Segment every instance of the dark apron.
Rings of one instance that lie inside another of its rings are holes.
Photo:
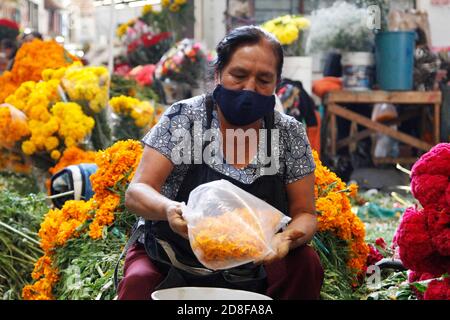
[[[167,221],[145,221],[145,248],[151,259],[166,277],[156,289],[161,289],[184,286],[212,286],[265,293],[267,288],[267,278],[263,265],[257,266],[251,263],[225,270],[214,271],[205,268],[198,260],[192,250],[189,241],[172,231]],[[278,174],[270,175],[263,175],[250,184],[245,184],[218,172],[212,169],[206,163],[192,164],[185,177],[176,197],[175,201],[187,203],[191,191],[201,184],[217,180],[224,179],[272,205],[288,216],[288,205],[286,189],[283,179]],[[211,128],[212,113],[214,106],[211,96],[207,96],[206,101],[207,123],[207,129]],[[269,129],[274,128],[274,119],[273,114],[265,118],[265,128]],[[270,129],[268,130],[267,142],[269,156],[271,151],[270,147],[271,141]]]

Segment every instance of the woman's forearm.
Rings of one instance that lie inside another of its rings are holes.
[[[147,220],[167,220],[166,214],[168,206],[175,202],[162,195],[156,190],[150,186],[144,183],[131,183],[127,191],[125,197],[125,205],[129,211],[146,219]]]

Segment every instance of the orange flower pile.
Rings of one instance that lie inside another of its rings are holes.
[[[207,216],[199,220],[194,226],[189,229],[192,249],[197,255],[200,261],[207,267],[213,269],[224,269],[228,268],[234,264],[236,265],[254,260],[263,257],[270,249],[267,244],[268,240],[271,240],[266,237],[274,233],[282,217],[270,212],[260,212],[256,214],[245,208],[235,209],[235,210],[218,215]]]
[[[353,270],[359,273],[364,270],[369,249],[365,241],[365,228],[363,223],[351,210],[351,206],[348,193],[352,196],[357,193],[357,185],[352,185],[347,188],[346,184],[332,172],[322,164],[316,152],[312,151],[316,165],[315,176],[315,186],[316,208],[318,214],[318,232],[324,232],[329,231],[339,238],[347,241],[349,246],[350,256],[346,264]]]
[[[99,204],[99,208],[96,212],[94,221],[90,224],[90,235],[93,239],[97,239],[101,237],[103,227],[112,224],[114,220],[114,212],[120,203],[120,189],[124,190],[132,178],[142,155],[142,146],[140,142],[134,140],[120,141],[109,148],[103,151],[97,153],[95,161],[98,166],[98,170],[90,177],[94,193],[94,201]]]
[[[53,299],[52,292],[53,285],[58,281],[58,270],[52,266],[52,259],[54,252],[57,247],[64,246],[67,240],[73,237],[79,237],[82,232],[78,230],[87,220],[92,218],[92,212],[95,208],[95,203],[91,200],[87,202],[83,201],[67,201],[62,209],[51,209],[45,216],[38,234],[41,240],[40,245],[44,252],[44,256],[36,262],[32,277],[36,282],[23,288],[22,295],[25,300],[46,300]]]
[[[34,269],[32,273],[32,278],[37,281],[32,285],[28,285],[23,288],[22,295],[24,300],[50,300],[54,299],[52,293],[52,289],[54,285],[59,279],[58,270],[52,267],[52,260],[50,256],[44,254],[35,264]]]
[[[0,146],[6,148],[12,148],[19,141],[30,134],[30,131],[27,125],[26,118],[22,112],[15,108],[6,104],[2,104],[4,105],[0,105]]]
[[[32,81],[39,82],[42,78],[42,71],[46,69],[56,69],[70,64],[75,61],[78,61],[79,59],[71,55],[60,45],[54,41],[43,41],[36,39],[21,46],[16,55],[14,64],[11,72],[5,72],[0,78],[0,86],[3,90],[0,90],[0,103],[2,102],[20,86],[20,84],[26,81]]]
[[[82,228],[89,224],[89,235],[93,239],[101,239],[104,228],[114,223],[114,213],[120,204],[120,193],[124,192],[126,185],[130,182],[142,155],[142,147],[139,141],[129,140],[118,142],[106,150],[95,153],[95,161],[99,167],[97,172],[90,177],[95,194],[93,198],[88,201],[67,201],[62,209],[52,209],[45,216],[39,232],[40,245],[44,252],[44,256],[37,261],[32,276],[36,283],[25,286],[22,292],[23,298],[36,300],[53,299],[52,289],[58,280],[58,270],[52,266],[52,259],[55,249],[64,246],[69,239],[81,236],[88,228]],[[94,153],[82,151],[76,148],[69,148],[59,164],[51,169],[54,173],[66,163],[88,160],[91,161]]]

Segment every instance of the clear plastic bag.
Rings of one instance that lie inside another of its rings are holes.
[[[378,103],[380,104],[375,104],[373,109],[371,119],[372,117],[372,121],[381,122],[392,120],[398,118],[398,113],[396,108],[393,104],[385,103]]]
[[[189,240],[193,251],[197,258],[205,267],[215,270],[231,268],[257,260],[272,252],[271,241],[276,232],[287,225],[291,219],[275,208],[258,198],[225,180],[217,180],[199,186],[192,191],[189,197],[187,206],[183,210],[183,216],[188,225]]]

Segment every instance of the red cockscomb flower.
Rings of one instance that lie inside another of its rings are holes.
[[[375,241],[375,244],[381,248],[384,249],[386,249],[387,244],[386,244],[385,240],[381,237],[379,239],[378,237]]]
[[[367,259],[367,266],[375,265],[376,263],[382,259],[383,259],[383,255],[378,251],[379,250],[372,245],[370,244],[368,245],[369,249],[369,253]]]
[[[401,221],[396,234],[396,241],[398,245],[400,258],[405,267],[414,271],[427,272],[435,274],[443,274],[446,270],[448,263],[446,257],[443,257],[438,254],[433,246],[428,227],[427,215],[423,211],[419,211],[411,207],[406,210]]]
[[[432,149],[421,157],[413,166],[411,174],[411,189],[414,196],[422,205],[424,207],[435,204],[448,205],[447,196],[447,189],[449,185],[450,169],[450,143],[440,143],[432,148]]]
[[[450,208],[440,208],[437,206],[430,206],[424,209],[424,211],[427,216],[428,229],[431,237],[432,243],[437,252],[443,256],[448,256],[450,259]]]
[[[428,280],[431,279],[439,277],[441,275],[434,275],[430,273],[425,272],[423,273],[421,272],[411,271],[409,272],[408,273],[408,282],[411,283]],[[415,292],[416,296],[419,300],[423,300],[424,298],[424,294],[419,291],[414,285],[411,285],[411,289]]]
[[[450,300],[450,277],[449,279],[448,277],[443,280],[435,280],[431,281],[428,285],[428,287],[424,294],[424,299],[427,300]]]

